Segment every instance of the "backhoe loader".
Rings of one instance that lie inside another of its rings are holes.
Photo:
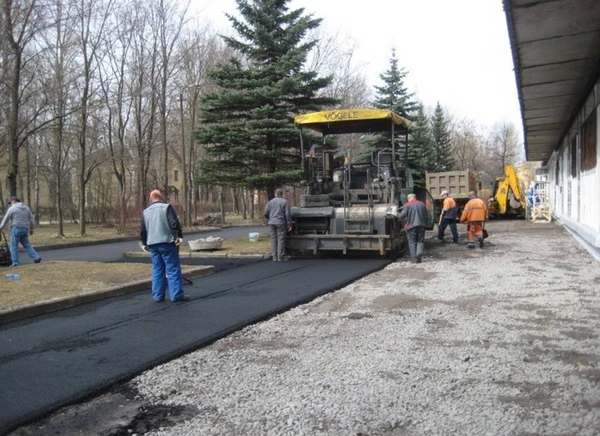
[[[504,168],[504,177],[497,178],[494,185],[493,195],[488,201],[488,214],[490,218],[509,217],[515,217],[524,218],[526,213],[526,202],[524,189],[513,167],[509,165]]]

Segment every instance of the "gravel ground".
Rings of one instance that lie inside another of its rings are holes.
[[[358,435],[599,435],[600,422],[600,268],[597,262],[559,225],[506,221],[489,223],[490,238],[484,249],[468,250],[464,245],[441,244],[429,234],[424,262],[416,265],[403,258],[347,287],[231,335],[200,350],[146,372],[118,389],[81,406],[59,412],[63,427],[47,424],[14,434],[70,434],[179,436],[242,435]],[[103,417],[104,424],[91,418],[84,409]]]
[[[166,426],[144,433],[150,435],[486,435],[598,435],[600,430],[600,269],[598,263],[559,225],[511,221],[489,223],[490,237],[485,249],[467,250],[465,246],[428,240],[424,263],[416,265],[402,259],[352,285],[262,323],[250,326],[201,350],[147,372],[132,381],[138,400],[153,408],[170,407],[178,412],[177,419],[163,421]]]

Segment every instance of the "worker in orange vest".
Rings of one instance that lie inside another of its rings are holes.
[[[444,190],[441,194],[443,201],[442,211],[441,213],[440,222],[438,226],[438,239],[443,242],[446,227],[449,226],[451,231],[453,242],[458,244],[458,233],[456,223],[458,209],[455,200],[450,196],[448,191]]]
[[[484,225],[487,218],[487,208],[485,202],[477,197],[476,193],[473,191],[469,193],[470,200],[466,205],[461,216],[460,222],[467,225],[468,248],[473,249],[475,248],[475,240],[477,240],[481,249],[484,245]]]

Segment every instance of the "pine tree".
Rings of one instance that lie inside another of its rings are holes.
[[[321,20],[305,14],[303,9],[288,10],[289,0],[236,0],[242,19],[227,15],[239,38],[224,37],[225,43],[239,53],[243,60],[233,59],[206,74],[218,86],[218,90],[204,96],[198,142],[205,145],[207,156],[201,163],[201,183],[229,186],[241,186],[266,189],[268,197],[273,198],[276,187],[298,180],[301,176],[300,167],[299,134],[293,123],[293,117],[304,111],[317,110],[326,105],[336,104],[337,100],[316,95],[331,82],[331,77],[321,78],[314,72],[302,71],[309,52],[317,41],[304,41],[307,32],[319,26]]]
[[[411,171],[413,177],[414,185],[420,187],[425,187],[426,183],[425,172],[434,167],[434,144],[429,119],[421,102],[417,106],[416,115],[410,130],[410,140],[408,150],[408,165]]]
[[[452,154],[452,135],[450,121],[444,111],[439,102],[438,102],[435,109],[433,117],[431,121],[434,147],[434,154],[433,167],[431,171],[441,172],[446,171],[450,171],[454,166],[454,162]]]
[[[383,82],[383,86],[375,86],[376,94],[373,104],[374,108],[389,110],[394,112],[411,121],[415,118],[415,111],[417,107],[417,103],[414,99],[414,94],[409,93],[404,83],[404,80],[408,73],[404,68],[399,68],[395,49],[392,49],[392,53],[390,61],[389,69],[379,76]],[[390,132],[385,132],[374,136],[373,140],[367,141],[366,145],[371,149],[382,143],[390,145]],[[395,136],[394,141],[403,148],[406,141],[404,132],[399,130],[395,132]]]
[[[414,118],[417,103],[414,99],[414,94],[409,93],[404,83],[404,80],[408,73],[404,68],[398,68],[398,60],[396,56],[396,50],[392,48],[392,55],[390,59],[390,65],[388,70],[379,76],[384,83],[384,86],[375,86],[376,94],[374,104],[376,108],[390,110],[412,121]]]

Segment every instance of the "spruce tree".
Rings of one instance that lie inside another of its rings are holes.
[[[380,75],[380,79],[384,82],[383,86],[375,86],[376,94],[374,104],[375,108],[390,110],[411,121],[414,119],[415,111],[417,107],[417,103],[414,99],[414,94],[409,93],[404,83],[404,80],[408,73],[404,68],[399,68],[395,49],[392,49],[392,54],[389,69]]]
[[[439,102],[438,102],[435,109],[433,117],[431,121],[434,147],[434,158],[432,171],[440,172],[453,170],[454,162],[452,154],[452,140],[451,123]]]
[[[290,0],[236,0],[241,19],[226,15],[239,37],[224,37],[225,44],[239,52],[239,58],[234,58],[206,74],[218,87],[216,91],[204,96],[201,114],[201,127],[197,133],[198,142],[205,145],[207,157],[201,161],[200,183],[228,186],[242,186],[267,190],[268,197],[273,198],[276,187],[299,180],[301,176],[299,132],[293,123],[294,116],[305,111],[319,110],[322,106],[335,104],[337,100],[318,96],[319,91],[330,83],[331,77],[319,78],[315,72],[302,71],[308,53],[318,41],[304,41],[308,32],[319,26],[321,20],[304,14],[304,9],[289,10],[287,6]]]
[[[399,68],[395,49],[392,49],[392,54],[389,62],[389,69],[379,76],[383,82],[383,86],[375,86],[376,94],[373,104],[374,108],[389,110],[411,121],[415,118],[415,110],[417,107],[417,103],[414,99],[414,94],[409,93],[404,83],[404,80],[408,73],[404,68]],[[382,143],[390,145],[390,132],[383,132],[374,136],[372,140],[366,141],[366,144],[370,150]],[[403,149],[405,145],[406,141],[404,131],[399,130],[395,132],[394,141]],[[398,151],[403,154],[403,150]]]
[[[418,103],[416,113],[410,131],[410,140],[408,150],[408,164],[413,176],[414,185],[420,187],[425,187],[426,183],[425,172],[430,171],[434,166],[434,146],[429,117],[427,115],[422,103]]]

